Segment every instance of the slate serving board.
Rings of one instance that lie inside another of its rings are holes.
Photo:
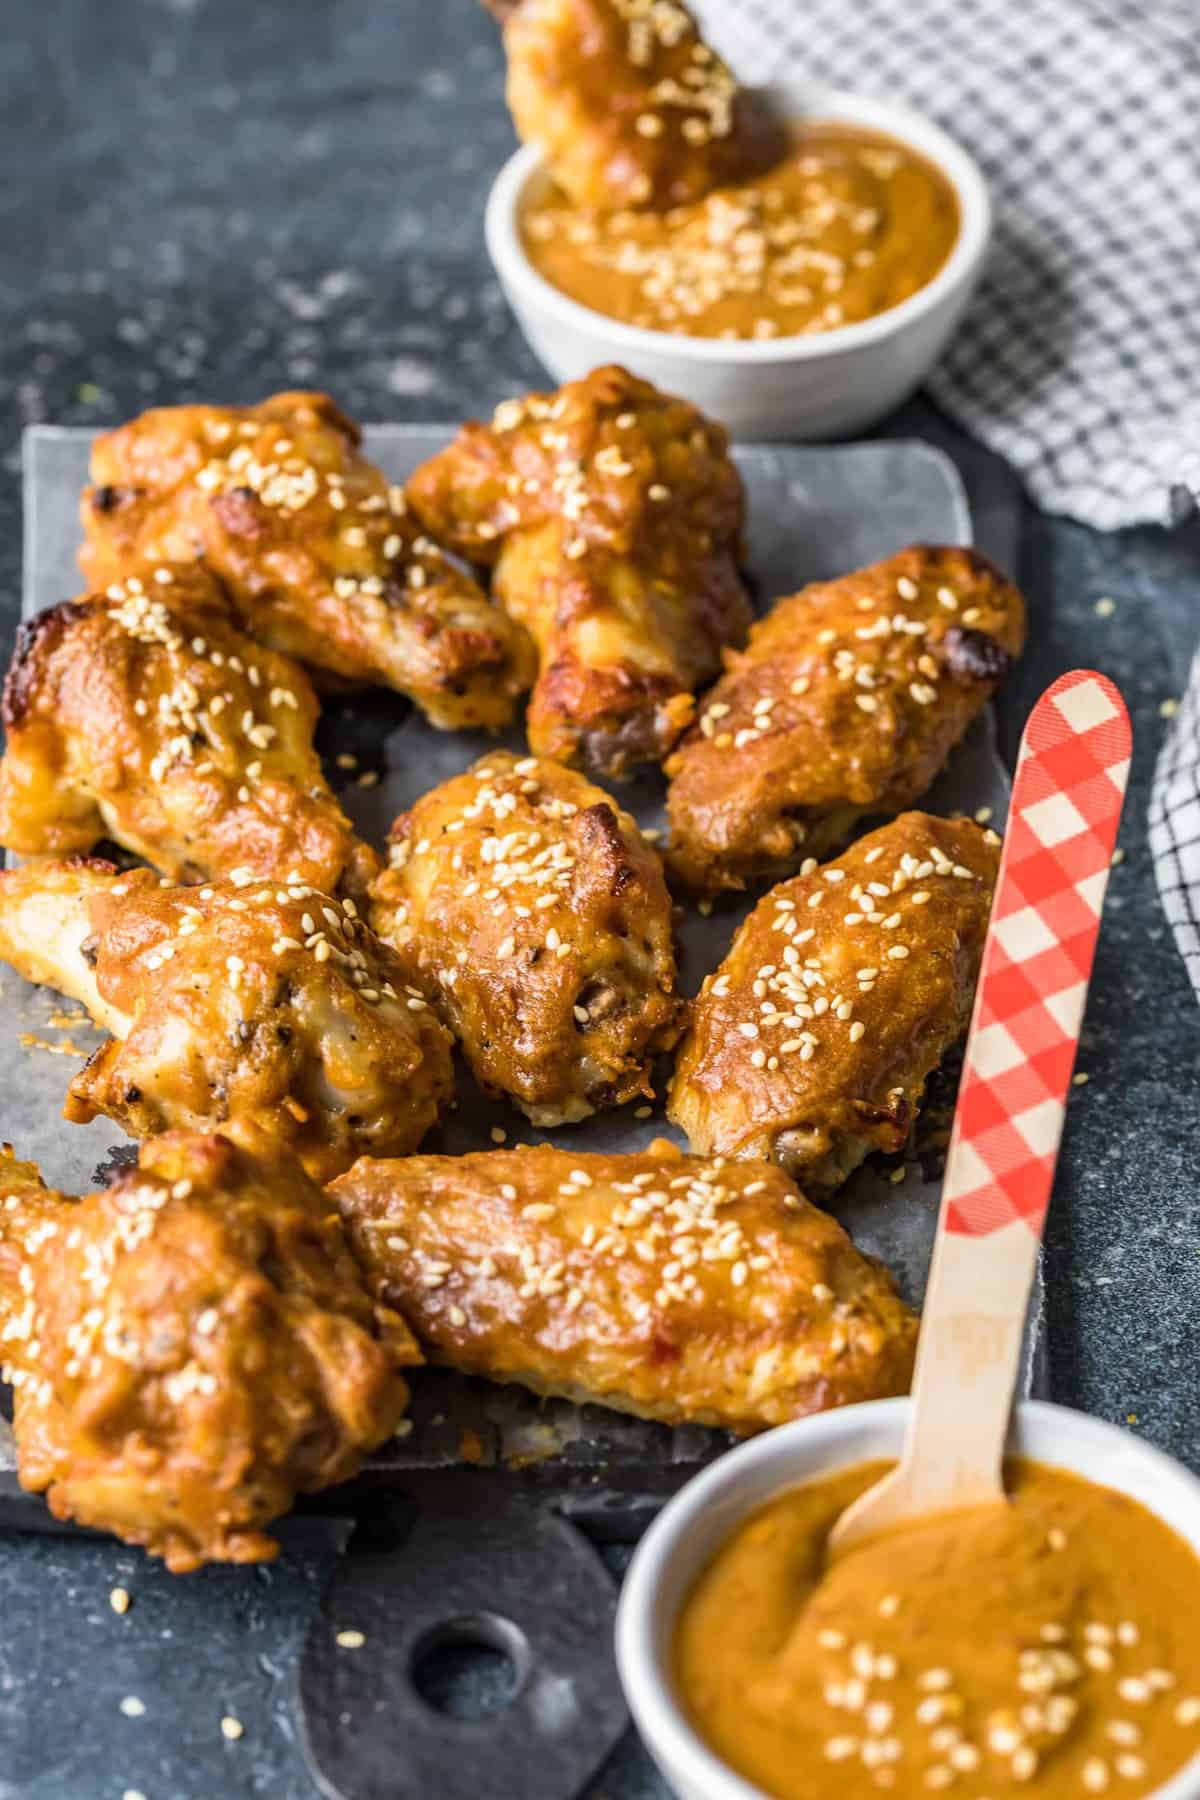
[[[585,1535],[633,1541],[665,1497],[727,1441],[695,1426],[673,1430],[568,1402],[539,1402],[522,1392],[426,1370],[417,1380],[411,1433],[372,1459],[367,1475],[284,1523],[285,1539],[323,1530],[347,1549],[312,1629],[300,1677],[300,1705],[313,1772],[325,1792],[368,1800],[386,1795],[556,1800],[576,1792],[619,1735],[625,1719],[609,1651],[613,1590]],[[839,573],[918,541],[977,543],[1009,569],[1016,560],[1017,491],[1000,465],[986,465],[972,516],[958,472],[942,452],[917,441],[826,447],[745,446],[736,451],[750,498],[749,574],[760,606],[810,580]],[[8,1074],[2,1132],[59,1187],[84,1192],[114,1155],[129,1155],[110,1122],[68,1127],[58,1116],[67,1077],[100,1037],[84,1023],[64,1025],[64,1004],[0,967],[0,1058]],[[327,707],[319,738],[331,778],[361,832],[378,844],[394,816],[435,783],[464,768],[496,740],[434,732],[399,696],[356,695]],[[90,433],[38,426],[26,432],[24,617],[77,593],[78,494],[85,481]],[[886,1260],[913,1301],[920,1302],[940,1187],[916,1168],[899,1187],[866,1169],[848,1183],[835,1208],[859,1245]],[[413,1665],[427,1647],[455,1639],[503,1649],[521,1676],[514,1705],[481,1722],[477,1754],[462,1756],[461,1725],[423,1704],[411,1681]],[[631,1150],[673,1130],[661,1115],[636,1121],[630,1108],[549,1134],[529,1126],[508,1106],[485,1099],[461,1071],[459,1109],[423,1148],[455,1152],[490,1147],[494,1125],[515,1142],[561,1141],[581,1150]],[[990,809],[1001,825],[1009,792],[990,713],[979,720],[927,802],[933,811]],[[720,905],[708,920],[691,911],[682,933],[681,984],[690,993],[722,956],[751,899]],[[450,438],[449,426],[368,426],[365,449],[398,481]],[[46,1530],[45,1510],[16,1489],[9,1429],[0,1419],[0,1522]],[[655,775],[622,788],[619,796],[646,827],[662,826],[662,783]],[[1025,1392],[1043,1389],[1040,1289],[1032,1311],[1022,1383]],[[336,1644],[336,1625],[369,1620],[373,1656],[349,1660]],[[378,783],[364,788],[333,761],[349,750]]]

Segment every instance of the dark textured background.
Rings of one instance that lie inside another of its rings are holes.
[[[0,507],[0,619],[6,647],[19,606],[18,436],[24,421],[107,424],[149,403],[205,398],[249,401],[279,386],[320,382],[363,418],[447,419],[481,411],[540,377],[486,268],[480,222],[489,176],[511,145],[494,30],[467,0],[6,0],[0,19],[0,394],[5,418]],[[1121,680],[1136,721],[1135,771],[1080,1061],[1091,1081],[1075,1094],[1049,1235],[1050,1347],[1054,1395],[1134,1428],[1200,1468],[1200,1399],[1190,1338],[1200,1299],[1200,1019],[1156,899],[1143,821],[1163,699],[1180,691],[1197,633],[1198,530],[1107,538],[1029,513],[1020,574],[1031,600],[1033,646],[1005,698],[1002,723],[1010,750],[1025,711],[1045,682],[1073,663],[1092,662]],[[129,1788],[156,1800],[205,1800],[255,1794],[311,1800],[290,1708],[295,1652],[330,1561],[294,1554],[270,1570],[217,1570],[180,1582],[114,1544],[0,1535],[0,1800],[117,1800]],[[596,1785],[611,1800],[662,1793],[631,1741]],[[955,432],[920,403],[889,427],[955,445]],[[122,1581],[136,1597],[126,1618],[110,1612],[108,1590]],[[225,1744],[218,1723],[226,1711],[245,1722],[244,1739]],[[129,1719],[118,1708],[128,1694],[145,1702],[145,1716]],[[1111,619],[1093,611],[1104,594],[1118,603]]]

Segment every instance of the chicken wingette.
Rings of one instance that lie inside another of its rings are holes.
[[[29,980],[52,986],[85,1006],[96,1023],[113,1034],[70,1084],[65,1116],[80,1123],[105,1113],[135,1137],[150,1136],[170,1128],[222,1131],[248,1144],[294,1150],[312,1177],[327,1181],[364,1152],[402,1154],[415,1148],[452,1096],[451,1041],[395,952],[375,938],[349,897],[338,901],[305,883],[285,880],[280,886],[237,870],[228,882],[197,888],[171,888],[143,869],[122,875],[106,863],[25,865],[0,874],[0,955]]]
[[[917,1322],[882,1268],[859,1253],[838,1223],[809,1204],[780,1168],[689,1157],[661,1140],[640,1154],[578,1154],[544,1146],[449,1157],[362,1160],[329,1188],[377,1299],[402,1311],[430,1358],[465,1372],[675,1423],[691,1421],[746,1433],[837,1405],[906,1391],[911,1372]]]
[[[401,1369],[422,1359],[402,1318],[370,1300],[334,1208],[291,1158],[278,1152],[264,1163],[219,1137],[171,1133],[142,1146],[138,1167],[121,1174],[107,1190],[76,1199],[45,1188],[34,1166],[0,1155],[0,1372],[14,1387],[14,1428],[21,1485],[44,1494],[55,1517],[113,1533],[186,1573],[208,1562],[260,1562],[279,1549],[263,1528],[289,1508],[294,1497],[345,1480],[400,1424],[409,1395]]]
[[[667,1110],[697,1153],[777,1161],[810,1192],[833,1190],[873,1151],[895,1153],[905,1147],[930,1074],[968,1025],[998,867],[999,840],[972,822],[909,813],[856,842],[841,858],[778,885],[765,895],[739,930],[723,963],[703,984],[678,1056]]]
[[[510,1096],[534,1123],[549,1128],[647,1093],[654,1056],[675,1044],[683,1007],[676,994],[672,910],[660,862],[631,817],[576,772],[549,761],[497,751],[423,797],[393,828],[390,865],[375,884],[372,921],[381,936],[401,949],[486,1090]]]
[[[244,868],[274,880],[290,876],[332,892],[362,894],[378,863],[374,852],[358,839],[325,780],[313,743],[318,704],[306,675],[289,658],[262,648],[239,629],[221,589],[203,570],[159,567],[114,584],[104,592],[52,607],[21,626],[2,698],[6,746],[0,765],[0,843],[22,856],[84,854],[105,838],[124,846],[176,881],[199,881]]]
[[[669,862],[684,885],[709,893],[789,873],[808,855],[824,856],[841,847],[862,818],[900,813],[923,795],[1006,674],[1025,641],[1025,608],[1019,591],[982,554],[957,547],[914,546],[854,574],[814,584],[781,601],[753,628],[747,650],[727,657],[727,671],[702,701],[697,722],[668,761]]]

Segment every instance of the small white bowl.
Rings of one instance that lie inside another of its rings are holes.
[[[901,140],[940,168],[957,191],[961,228],[948,260],[932,280],[905,301],[875,317],[820,334],[754,341],[688,337],[636,327],[607,317],[569,298],[538,273],[523,250],[517,220],[520,197],[541,160],[534,146],[519,149],[500,170],[488,199],[485,226],[488,249],[503,290],[531,348],[559,382],[580,378],[601,364],[618,363],[725,423],[737,440],[826,438],[861,430],[895,407],[919,385],[937,361],[964,312],[982,270],[991,230],[991,207],[985,180],[972,158],[931,120],[892,102],[795,82],[766,89],[766,101],[781,117],[832,121],[876,130]]]
[[[732,1771],[691,1727],[674,1692],[671,1664],[675,1628],[681,1606],[701,1569],[747,1515],[786,1489],[868,1460],[897,1457],[901,1448],[910,1401],[895,1399],[850,1406],[773,1430],[732,1451],[684,1487],[657,1517],[635,1554],[622,1591],[616,1626],[616,1655],[625,1696],[642,1737],[662,1773],[682,1800],[765,1800],[762,1791]],[[1064,1469],[1127,1494],[1142,1503],[1200,1554],[1200,1481],[1181,1466],[1123,1430],[1081,1413],[1044,1402],[1024,1402],[1016,1410],[1010,1452]],[[1156,1792],[1153,1800],[1197,1800],[1200,1790],[1199,1755]]]

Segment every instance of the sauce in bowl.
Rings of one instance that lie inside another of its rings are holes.
[[[1111,1792],[1134,1800],[1152,1793],[1200,1749],[1200,1559],[1169,1527],[1128,1496],[1042,1464],[1016,1462],[1008,1471],[1012,1505],[936,1516],[869,1540],[826,1566],[827,1535],[838,1514],[889,1467],[879,1461],[782,1493],[741,1525],[703,1571],[683,1606],[675,1643],[675,1687],[694,1728],[729,1765],[777,1800],[862,1800],[890,1790],[898,1799],[949,1790],[957,1800],[997,1800],[1014,1792],[1056,1800]]]
[[[545,173],[533,177],[521,200],[519,223],[524,252],[541,275],[570,298],[614,319],[654,330],[707,338],[764,339],[825,332],[884,313],[929,283],[947,260],[961,225],[955,189],[939,168],[896,139],[836,123],[814,123],[795,129],[788,155],[759,177],[665,212],[634,211],[590,212],[573,206]]]

